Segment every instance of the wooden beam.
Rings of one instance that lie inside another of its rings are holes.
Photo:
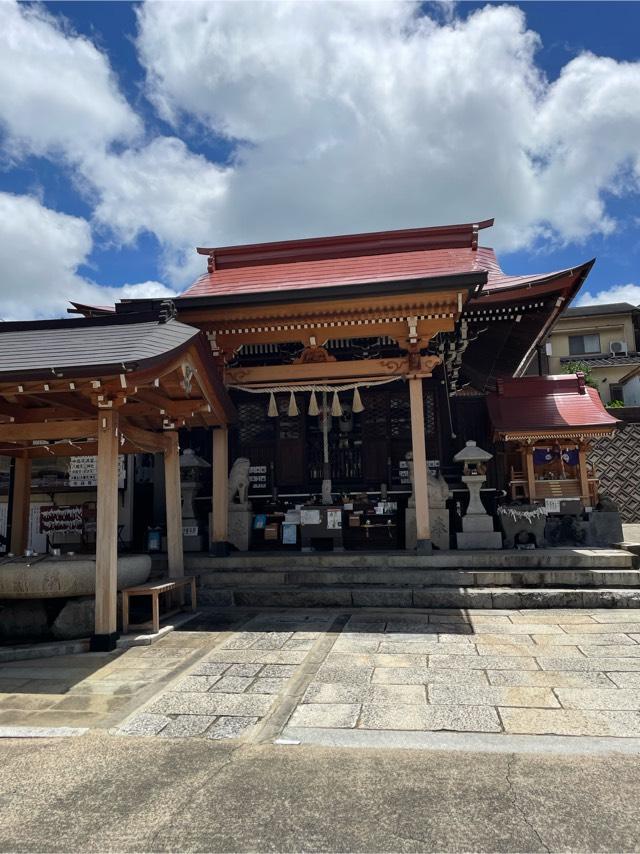
[[[133,446],[138,445],[137,453],[141,450],[152,452],[163,452],[169,447],[170,439],[168,433],[152,432],[135,426],[128,421],[121,419],[121,433]]]
[[[62,408],[76,415],[92,416],[96,416],[96,407],[86,398],[75,392],[51,392],[51,393],[40,395],[30,395],[33,399]]]
[[[228,427],[221,427],[213,430],[213,475],[212,512],[212,530],[211,539],[214,552],[225,553],[228,536]]]
[[[428,475],[426,455],[423,390],[421,378],[410,378],[409,383],[411,419],[413,466],[413,476],[417,534],[417,552],[431,552],[431,541],[428,496]]]
[[[31,476],[32,470],[31,459],[23,455],[15,460],[13,484],[13,499],[11,523],[11,537],[10,550],[17,555],[23,554],[28,545],[31,490]]]
[[[0,425],[0,442],[68,439],[92,437],[98,434],[98,418],[90,420],[60,421],[41,423],[13,423]]]
[[[164,453],[166,521],[168,568],[170,577],[184,577],[184,565],[181,496],[181,487],[178,437],[177,433],[168,433],[166,437],[169,441],[168,446]]]
[[[98,438],[97,485],[96,575],[95,618],[95,634],[91,645],[93,650],[107,650],[115,648],[117,637],[117,576],[118,484],[119,418],[117,411],[108,411],[100,414]]]

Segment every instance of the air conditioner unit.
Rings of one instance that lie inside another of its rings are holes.
[[[610,352],[614,355],[628,355],[628,347],[626,341],[610,341]]]

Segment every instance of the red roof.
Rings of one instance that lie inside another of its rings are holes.
[[[508,276],[501,269],[493,249],[478,246],[478,231],[493,225],[493,219],[482,222],[440,227],[404,230],[218,248],[199,248],[198,252],[209,257],[208,272],[202,275],[182,296],[187,298],[241,295],[371,283],[429,279],[466,274],[487,273],[487,281],[482,290],[483,295],[520,287],[570,274],[572,270],[522,276]]]
[[[606,411],[596,390],[585,385],[583,374],[537,376],[498,381],[498,391],[488,395],[487,400],[490,418],[496,432],[500,434],[529,433],[538,434],[545,431],[577,432],[581,429],[612,429],[620,422]]]

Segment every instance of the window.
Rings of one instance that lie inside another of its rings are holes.
[[[610,392],[610,402],[619,401],[624,403],[624,390],[622,384],[615,384],[611,383],[609,388]]]
[[[569,351],[570,355],[579,355],[601,353],[600,338],[599,334],[595,334],[579,335],[569,335]]]

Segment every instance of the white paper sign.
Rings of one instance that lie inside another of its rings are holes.
[[[301,516],[300,520],[302,525],[317,525],[321,523],[320,509],[302,509],[300,516]]]
[[[342,528],[342,514],[340,510],[327,510],[327,530],[338,530]]]

